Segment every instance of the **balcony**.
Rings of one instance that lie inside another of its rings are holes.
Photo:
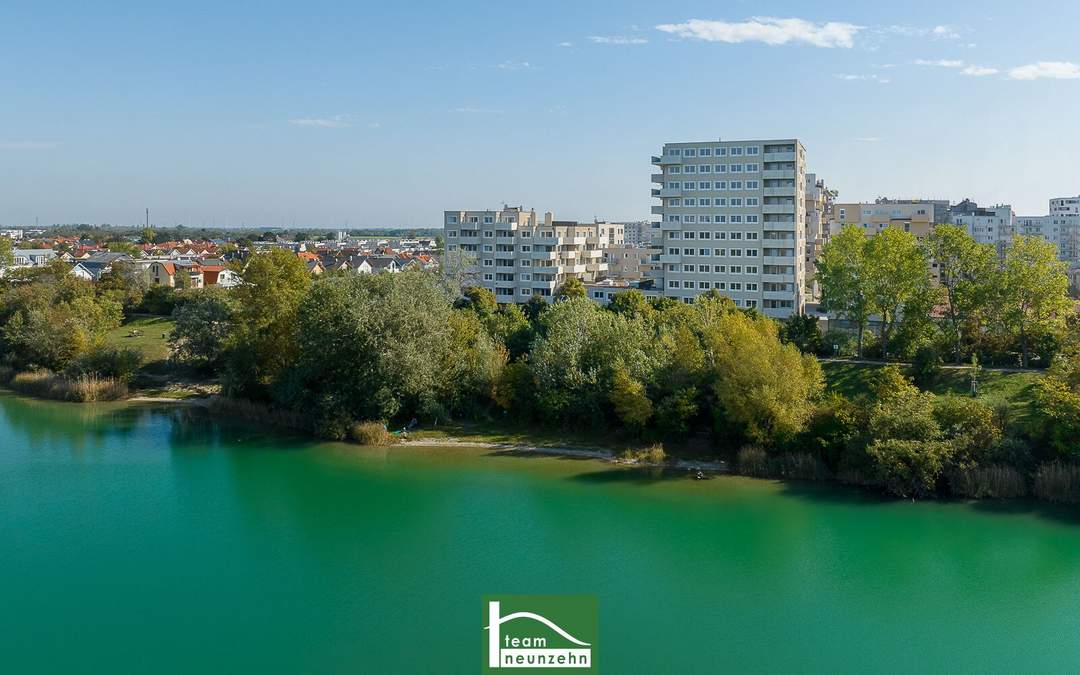
[[[767,214],[793,214],[796,208],[794,203],[788,204],[766,204],[762,205],[762,213]]]
[[[531,255],[532,259],[537,260],[556,260],[559,256],[558,252],[554,251],[538,251],[534,250]]]
[[[661,195],[661,190],[659,189],[652,189],[651,192],[651,196],[654,197],[660,197]]]
[[[664,174],[651,174],[651,182],[655,183],[659,183],[661,184],[665,183],[665,179]]]
[[[677,263],[681,262],[681,254],[661,254],[659,257],[659,261],[661,264],[670,263]]]
[[[664,155],[660,157],[653,157],[653,164],[659,165],[680,164],[682,163],[683,159],[681,155]]]
[[[767,152],[762,155],[765,162],[774,162],[783,161],[792,162],[796,161],[796,153],[792,152]]]
[[[795,179],[795,170],[791,169],[782,169],[780,170],[765,170],[762,175],[763,179]]]
[[[794,255],[789,256],[763,256],[760,262],[764,265],[785,265],[794,266],[796,263],[796,259]]]
[[[497,259],[513,259],[516,257],[516,253],[513,251],[495,251],[493,256]]]
[[[662,215],[665,211],[665,207],[658,205],[653,205],[650,210],[650,213],[654,215]]]
[[[585,250],[580,253],[580,257],[587,259],[591,259],[602,258],[604,254],[604,251],[599,249],[595,249],[591,250]]]
[[[775,187],[771,188],[767,187],[763,189],[763,197],[795,197],[795,186],[790,187]]]
[[[764,282],[787,283],[795,283],[795,274],[769,274],[765,273],[761,275],[761,280]]]
[[[659,191],[660,193],[659,197],[682,197],[682,189],[678,188],[664,188]]]

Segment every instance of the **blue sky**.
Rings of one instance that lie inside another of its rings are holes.
[[[0,224],[71,222],[137,223],[149,205],[155,224],[414,226],[438,224],[443,208],[487,208],[520,203],[567,218],[648,219],[650,158],[665,141],[750,137],[799,137],[807,147],[809,167],[849,200],[918,196],[1012,203],[1021,215],[1045,214],[1049,197],[1080,194],[1080,3],[1044,2],[599,2],[257,2],[95,3],[4,2],[0,15]]]

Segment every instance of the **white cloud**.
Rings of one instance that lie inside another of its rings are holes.
[[[490,109],[466,106],[450,109],[450,112],[465,114],[496,114],[504,112],[498,109]]]
[[[882,84],[887,84],[891,82],[891,79],[887,77],[883,77],[876,74],[853,74],[840,73],[834,74],[834,78],[846,81],[873,81]]]
[[[529,62],[518,62],[507,60],[496,65],[497,68],[503,70],[515,71],[520,70],[527,70],[533,68]]]
[[[556,46],[566,48],[573,47],[573,43],[564,41],[557,44]]]
[[[596,44],[615,45],[630,45],[645,44],[649,41],[645,38],[617,35],[615,36],[590,36],[589,40]]]
[[[43,141],[19,140],[15,141],[0,141],[0,151],[25,151],[48,150],[56,147],[58,143]]]
[[[351,126],[350,116],[346,115],[335,115],[331,117],[316,117],[298,118],[290,119],[288,123],[300,126],[326,128],[345,128]]]
[[[1043,78],[1054,79],[1080,79],[1080,65],[1070,62],[1060,62],[1042,61],[1036,63],[1015,67],[1008,71],[1008,78],[1016,80],[1030,80]]]
[[[979,77],[994,75],[1000,72],[997,68],[973,65],[969,65],[961,71],[964,75]]]
[[[949,26],[941,25],[937,25],[931,31],[932,35],[939,38],[950,39],[958,39],[961,35]]]
[[[965,64],[963,60],[945,60],[947,59],[931,60],[918,59],[913,62],[915,65],[940,67],[947,68],[963,68]]]
[[[825,48],[851,48],[854,44],[854,37],[864,27],[844,22],[831,22],[817,23],[796,18],[753,17],[743,22],[731,22],[695,19],[675,24],[663,24],[656,26],[657,30],[688,39],[735,44],[746,42],[759,42],[770,45],[782,45],[791,43],[804,44]]]

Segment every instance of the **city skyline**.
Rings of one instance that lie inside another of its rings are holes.
[[[1071,132],[1069,111],[1080,109],[1080,51],[1068,35],[1080,9],[1037,2],[1020,7],[1000,2],[867,7],[852,3],[683,3],[667,7],[635,2],[611,9],[588,3],[484,8],[422,4],[391,8],[265,5],[258,12],[196,3],[173,9],[121,5],[109,13],[74,4],[8,6],[0,11],[0,34],[13,57],[0,75],[0,223],[4,226],[74,222],[139,224],[148,205],[155,224],[335,227],[436,227],[447,203],[483,210],[521,204],[583,221],[649,219],[650,158],[667,142],[728,138],[802,138],[808,168],[837,189],[843,202],[915,197],[1011,204],[1020,216],[1046,214],[1049,199],[1080,193],[1075,164],[1080,138]]]

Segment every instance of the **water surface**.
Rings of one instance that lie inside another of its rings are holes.
[[[1080,668],[1080,522],[1071,513],[1023,503],[1007,506],[896,502],[827,487],[732,478],[697,481],[620,468],[589,460],[528,457],[459,449],[368,450],[333,444],[316,444],[247,426],[216,423],[186,407],[86,406],[33,401],[0,394],[0,668],[5,673],[471,673],[480,670],[484,593],[592,593],[599,598],[601,637],[596,663],[606,673],[723,672],[1062,672]]]

